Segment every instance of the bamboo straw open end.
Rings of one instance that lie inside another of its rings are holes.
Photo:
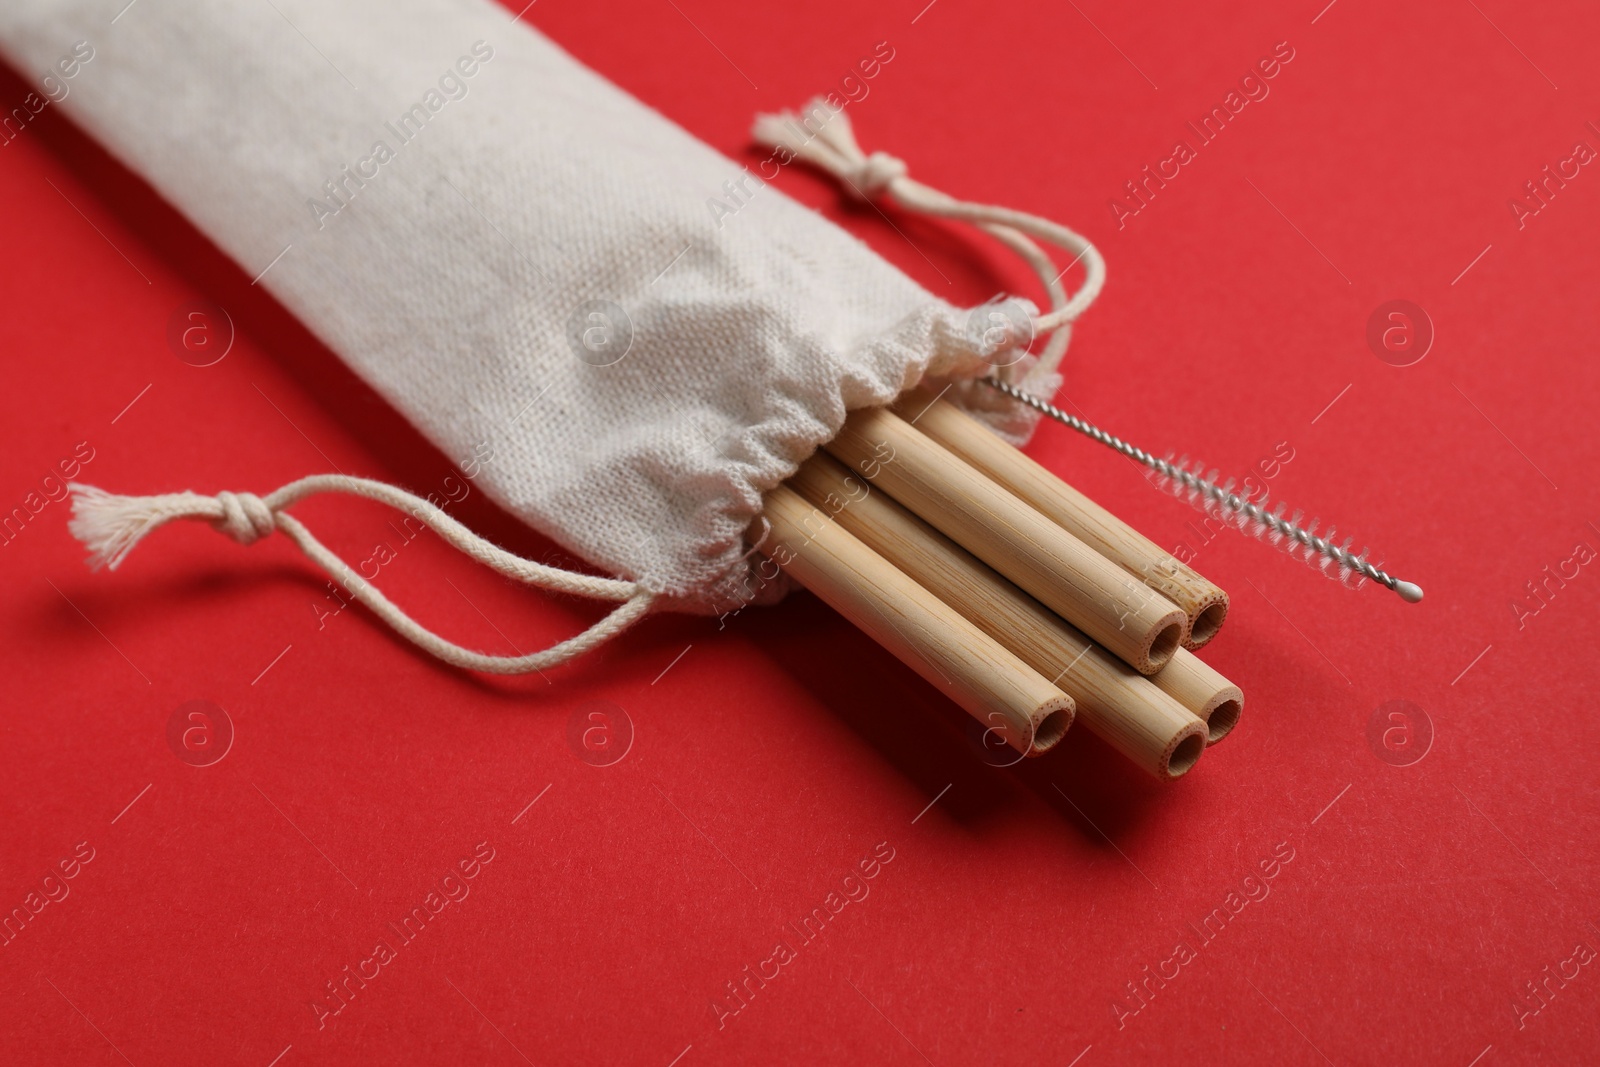
[[[1229,602],[1225,593],[1204,606],[1193,619],[1188,636],[1184,642],[1185,647],[1194,650],[1203,646],[1212,640],[1220,630],[1229,610]]]
[[[1242,713],[1242,693],[1236,688],[1201,717],[1207,726],[1207,745],[1213,745],[1219,742],[1230,733],[1237,724]]]
[[[1048,711],[1034,729],[1031,744],[1025,754],[1031,757],[1040,755],[1052,748],[1064,737],[1075,719],[1075,704],[1071,699],[1064,697],[1061,705]]]
[[[1166,665],[1181,645],[1185,620],[1181,613],[1174,612],[1171,619],[1154,631],[1142,662],[1130,664],[1142,674],[1153,674]]]
[[[1193,731],[1182,734],[1164,762],[1164,777],[1168,780],[1173,780],[1187,773],[1198,761],[1206,746],[1206,735],[1204,727],[1197,722]]]

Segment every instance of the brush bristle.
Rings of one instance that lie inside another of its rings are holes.
[[[1162,469],[1153,469],[1150,478],[1155,484],[1209,516],[1283,552],[1349,588],[1359,588],[1369,580],[1363,567],[1380,565],[1369,558],[1371,549],[1363,547],[1359,553],[1352,552],[1353,538],[1347,537],[1339,544],[1332,524],[1319,534],[1320,518],[1304,522],[1304,513],[1297,509],[1286,520],[1287,505],[1281,501],[1267,511],[1268,495],[1264,488],[1254,501],[1238,494],[1234,479],[1218,485],[1219,470],[1208,470],[1202,461],[1185,456],[1175,460],[1169,455]]]

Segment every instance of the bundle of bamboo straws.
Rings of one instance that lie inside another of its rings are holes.
[[[852,412],[840,434],[766,499],[767,536],[760,548],[773,562],[955,701],[1022,755],[1038,755],[1055,746],[1076,719],[1146,771],[1167,781],[1188,772],[1206,748],[1229,734],[1242,712],[1242,691],[1192,653],[1216,635],[1229,607],[1226,593],[948,402],[919,390],[890,408]]]

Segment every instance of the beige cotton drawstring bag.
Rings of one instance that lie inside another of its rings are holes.
[[[1041,396],[1053,392],[1071,323],[1097,295],[1105,272],[1098,252],[1071,231],[1031,215],[957,201],[912,180],[898,159],[858,148],[847,115],[824,99],[755,125],[780,162],[797,159],[830,171],[851,194],[983,227],[1038,272],[1050,310],[1014,298],[967,310],[936,298],[841,229],[767,186],[731,215],[707,209],[742,169],[593,72],[491,0],[165,0],[129,7],[108,24],[104,0],[9,0],[0,7],[0,49],[21,71],[47,70],[66,49],[89,55],[60,107],[146,179],[447,454],[466,455],[490,441],[496,458],[474,479],[500,505],[612,578],[576,574],[520,559],[481,539],[436,506],[394,486],[338,475],[313,475],[270,493],[220,492],[121,497],[78,485],[72,527],[99,563],[115,567],[143,537],[172,519],[204,519],[244,543],[279,531],[401,634],[450,664],[506,674],[550,667],[601,643],[653,609],[715,614],[782,595],[782,582],[759,581],[745,536],[767,492],[840,428],[848,410],[885,404],[926,378],[942,379],[1015,439],[1027,435],[1031,414],[1008,398],[961,384],[995,373]],[[288,510],[309,494],[351,492],[406,510],[473,558],[517,580],[618,605],[590,630],[538,654],[499,658],[460,647],[423,628],[319,542]],[[1077,263],[1085,281],[1070,295],[1061,280]],[[1066,270],[1040,250],[1039,240],[1065,251]]]

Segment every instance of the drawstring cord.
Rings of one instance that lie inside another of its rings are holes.
[[[553,667],[587,652],[620,633],[648,613],[656,595],[634,582],[586,575],[540,564],[511,554],[479,536],[437,506],[402,489],[381,482],[341,475],[318,475],[299,479],[262,498],[250,493],[221,492],[212,497],[190,492],[140,497],[113,495],[91,486],[71,484],[73,516],[68,528],[90,551],[90,566],[115,569],[148,534],[174,520],[202,520],[246,546],[278,530],[290,538],[307,556],[401,636],[442,661],[461,668],[496,674],[520,674]],[[542,589],[619,603],[619,607],[581,634],[536,653],[512,657],[491,655],[463,648],[420,625],[322,543],[284,509],[318,493],[343,493],[367,498],[410,513],[459,551],[505,576]]]
[[[991,234],[1024,260],[1040,280],[1050,300],[1050,310],[1032,319],[1034,335],[1049,338],[1028,378],[1041,381],[1056,373],[1071,335],[1067,327],[1092,304],[1105,284],[1106,266],[1099,252],[1088,240],[1065,226],[1035,215],[998,206],[961,201],[910,178],[905,162],[881,150],[866,154],[856,140],[849,116],[819,97],[807,103],[801,116],[791,112],[758,115],[751,135],[764,146],[783,150],[837,177],[857,198],[868,201],[882,194],[908,211],[970,223]],[[1084,267],[1084,283],[1069,297],[1060,279],[1079,261]],[[1075,257],[1066,269],[1059,270],[1037,242],[1054,246]],[[827,117],[814,130],[805,122],[818,113]]]

